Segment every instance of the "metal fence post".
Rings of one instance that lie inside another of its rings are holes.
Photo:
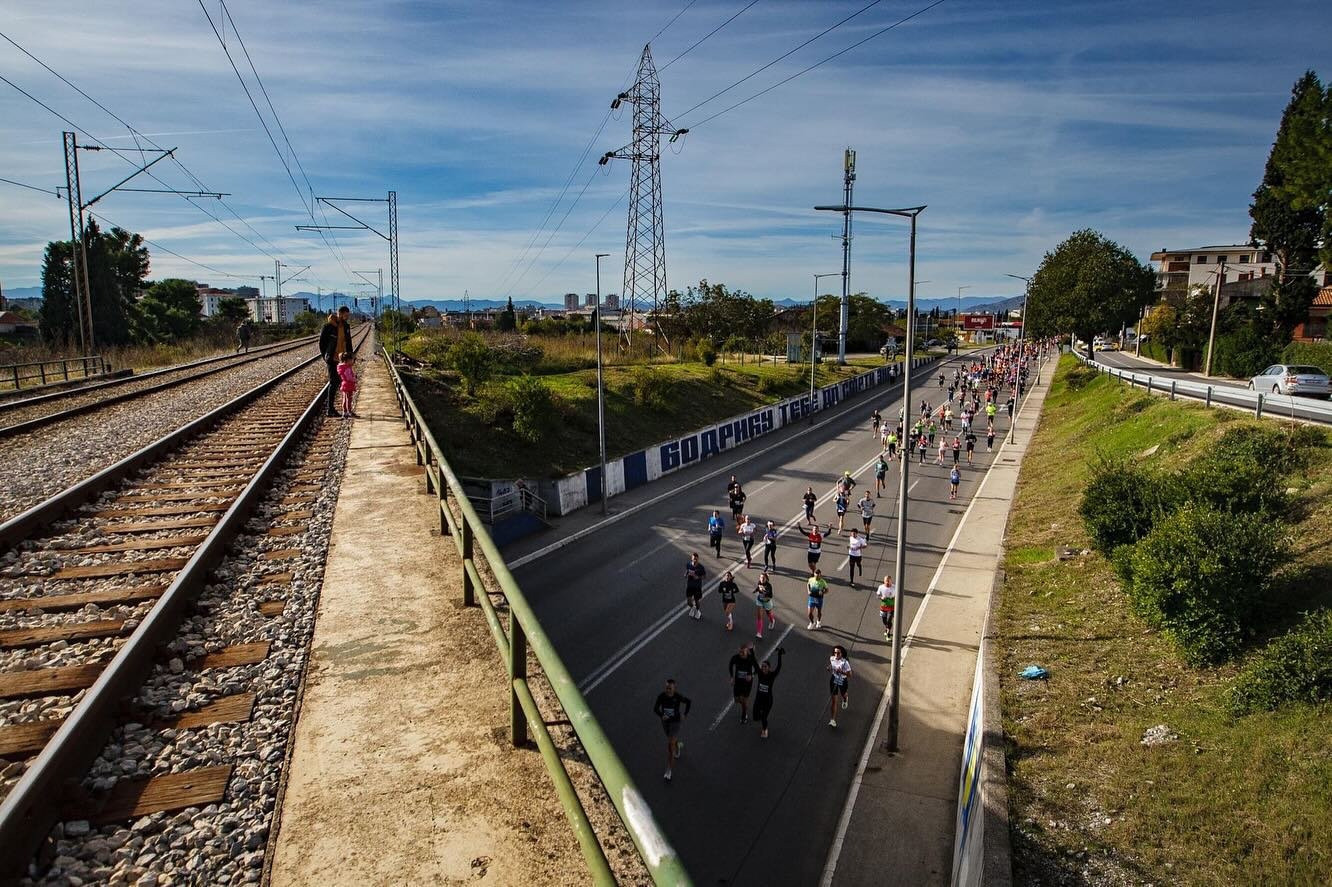
[[[45,367],[43,363],[39,363],[38,366],[39,370],[40,382],[41,385],[45,385],[47,383]]]
[[[465,514],[462,519],[462,540],[464,605],[468,607],[476,605],[475,595],[476,591],[472,584],[472,580],[466,568],[473,559],[473,547],[474,531]]]
[[[1176,400],[1176,390],[1177,380],[1171,380],[1170,391],[1170,400]]]
[[[1255,418],[1261,418],[1262,414],[1264,400],[1264,396],[1262,392],[1258,392],[1257,397],[1257,401],[1255,413]]]
[[[520,621],[511,608],[510,612],[509,651],[511,742],[516,747],[525,746],[528,741],[527,720],[517,693],[516,686],[519,681],[526,683],[527,673],[527,638]]]
[[[1205,408],[1211,408],[1212,392],[1212,386],[1206,386]]]

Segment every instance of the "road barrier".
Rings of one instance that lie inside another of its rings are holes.
[[[1205,406],[1224,405],[1252,412],[1255,418],[1262,418],[1265,414],[1272,417],[1308,421],[1323,424],[1332,424],[1332,402],[1281,394],[1267,393],[1172,378],[1167,379],[1136,371],[1129,371],[1090,360],[1083,355],[1074,353],[1078,360],[1098,371],[1127,383],[1132,387],[1143,386],[1148,392],[1157,391],[1167,393],[1172,400],[1182,397],[1202,401]]]
[[[386,359],[404,422],[412,437],[418,464],[425,466],[427,491],[438,496],[441,533],[452,537],[462,560],[463,604],[480,607],[507,667],[510,689],[510,734],[514,747],[527,745],[529,727],[580,845],[594,882],[608,886],[617,882],[531,690],[527,668],[529,648],[536,659],[600,781],[657,885],[688,885],[690,881],[679,858],[656,823],[646,803],[610,743],[524,595],[405,386],[395,366]],[[477,552],[498,588],[488,588],[476,561]],[[507,632],[494,597],[507,607],[509,622]]]

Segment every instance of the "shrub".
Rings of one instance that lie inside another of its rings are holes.
[[[1265,465],[1278,474],[1286,474],[1304,467],[1308,461],[1310,450],[1325,445],[1326,439],[1321,429],[1305,425],[1286,427],[1267,424],[1261,426],[1228,429],[1209,451],[1218,458],[1233,460],[1247,459]],[[1231,415],[1227,410],[1223,415]]]
[[[728,378],[720,367],[712,367],[708,375],[708,382],[714,387],[720,387],[728,383]]]
[[[1193,460],[1181,474],[1179,480],[1189,501],[1207,504],[1220,510],[1241,514],[1279,515],[1286,510],[1287,498],[1283,487],[1271,468],[1250,457],[1228,457],[1212,451]]]
[[[1286,345],[1281,354],[1282,362],[1293,364],[1302,364],[1319,366],[1325,373],[1332,375],[1332,343],[1323,342],[1315,343],[1307,343],[1293,342]]]
[[[1273,343],[1249,326],[1244,326],[1237,330],[1217,337],[1213,361],[1213,372],[1240,378],[1252,377],[1277,360],[1277,348]]]
[[[1273,575],[1282,564],[1289,545],[1285,532],[1274,530],[1268,517],[1228,513],[1208,506],[1189,503],[1155,524],[1150,533],[1135,545],[1131,556],[1130,600],[1134,610],[1152,626],[1160,629],[1177,644],[1186,660],[1193,664],[1214,664],[1232,657],[1252,632],[1251,621],[1243,618],[1252,601],[1264,598],[1271,588]]]
[[[718,355],[716,348],[711,340],[705,339],[699,341],[696,347],[696,352],[699,360],[707,366],[712,367],[716,362]]]
[[[1174,478],[1124,460],[1103,459],[1092,467],[1092,477],[1084,490],[1078,510],[1094,547],[1107,556],[1120,546],[1134,543],[1146,536],[1157,521],[1175,509],[1180,501],[1180,487]]]
[[[635,368],[632,375],[631,387],[633,399],[640,405],[652,409],[662,409],[666,406],[671,383],[667,374],[652,366],[643,365]]]
[[[1332,700],[1332,610],[1322,610],[1306,616],[1303,622],[1290,632],[1270,643],[1245,666],[1230,689],[1227,701],[1233,713],[1240,714],[1263,710],[1273,710],[1287,703],[1299,702],[1317,704]]]
[[[558,413],[553,394],[543,382],[529,375],[524,375],[509,380],[505,386],[504,397],[512,416],[512,429],[517,436],[530,443],[538,443],[545,438],[557,419]]]
[[[492,351],[481,336],[475,333],[469,332],[447,350],[448,363],[457,370],[464,380],[466,391],[469,396],[474,395],[477,385],[489,379],[493,371],[494,363]]]
[[[1080,391],[1100,375],[1096,370],[1081,364],[1077,364],[1064,375],[1064,382],[1070,391]]]

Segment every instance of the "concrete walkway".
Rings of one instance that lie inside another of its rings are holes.
[[[507,741],[508,705],[504,667],[479,609],[462,609],[459,559],[451,541],[439,538],[435,499],[426,493],[384,364],[366,360],[362,390],[334,521],[303,697],[272,856],[271,884],[300,885],[437,884],[485,879],[487,883],[538,885],[585,881],[584,862],[537,752],[512,750]]]
[[[955,535],[904,638],[898,754],[892,756],[882,748],[887,735],[886,694],[882,696],[877,733],[871,732],[824,875],[824,885],[926,885],[950,883],[960,768],[977,655],[996,571],[1000,565],[1008,516],[1023,456],[1036,427],[1055,363],[1048,360],[1016,416],[1016,443],[1004,443]]]

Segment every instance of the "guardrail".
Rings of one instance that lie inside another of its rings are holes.
[[[105,374],[109,370],[105,359],[99,355],[93,356],[21,363],[0,366],[0,379],[13,385],[14,390],[22,389],[24,382],[34,382],[38,385]],[[74,376],[70,374],[72,366],[79,370]],[[20,373],[26,369],[28,373]]]
[[[1089,360],[1086,356],[1075,352],[1075,357],[1085,365],[1128,384],[1132,387],[1141,387],[1148,392],[1164,394],[1171,399],[1182,397],[1202,401],[1208,407],[1218,404],[1251,411],[1257,419],[1265,416],[1309,421],[1332,425],[1332,403],[1287,395],[1266,393],[1226,386],[1210,385],[1203,382],[1160,377],[1148,372],[1124,369]]]
[[[412,437],[418,463],[426,468],[426,490],[438,497],[441,534],[452,536],[462,561],[463,604],[480,607],[507,666],[510,688],[510,740],[515,747],[528,744],[529,727],[580,845],[595,884],[615,885],[615,878],[529,685],[527,653],[531,650],[610,799],[656,885],[687,885],[691,883],[679,858],[656,823],[650,811],[518,585],[413,400],[392,362],[386,360],[404,422]],[[499,588],[488,590],[477,565],[477,552]],[[501,597],[508,607],[509,623],[507,632],[491,595]]]

